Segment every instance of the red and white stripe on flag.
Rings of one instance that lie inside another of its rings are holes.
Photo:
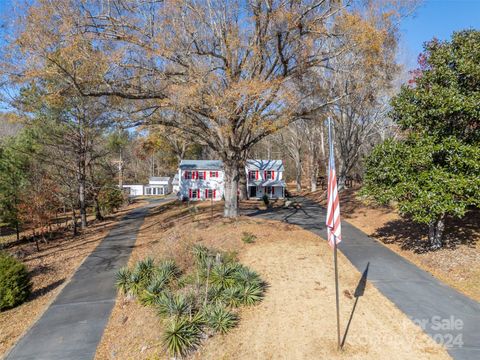
[[[340,207],[337,186],[336,174],[334,160],[331,155],[328,178],[327,199],[328,200],[327,207],[327,211],[326,224],[327,228],[328,240],[329,243],[333,248],[335,239],[337,244],[341,242],[341,230],[340,211]]]

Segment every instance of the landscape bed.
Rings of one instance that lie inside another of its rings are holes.
[[[182,268],[192,262],[191,246],[200,245],[237,255],[239,262],[256,272],[268,285],[263,301],[256,306],[240,308],[238,325],[228,333],[204,339],[197,350],[187,357],[194,359],[210,359],[333,358],[382,359],[387,356],[392,359],[416,358],[421,359],[449,359],[445,350],[435,343],[367,282],[363,296],[359,297],[353,315],[352,311],[356,300],[354,296],[362,275],[340,254],[339,259],[342,333],[351,314],[352,318],[343,352],[337,353],[332,251],[324,240],[309,232],[288,224],[247,217],[231,220],[220,218],[222,203],[215,204],[213,214],[209,203],[195,204],[196,211],[184,204],[174,203],[160,207],[148,217],[141,229],[129,263],[131,267],[140,260],[151,257],[158,261],[169,258]],[[119,293],[116,303],[96,355],[96,359],[168,359],[162,335],[165,329],[154,308],[143,306],[132,298]],[[245,234],[253,235],[247,242]]]

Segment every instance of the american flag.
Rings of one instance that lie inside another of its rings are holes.
[[[327,211],[326,222],[329,244],[333,247],[335,243],[337,244],[341,242],[341,232],[340,209],[339,199],[338,195],[336,174],[333,147],[333,140],[331,134],[331,119],[328,120],[329,140],[329,164],[327,196]]]

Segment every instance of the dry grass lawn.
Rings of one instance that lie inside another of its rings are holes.
[[[15,244],[5,250],[10,253],[15,255],[25,263],[31,272],[33,286],[31,295],[28,301],[17,307],[0,313],[0,358],[42,314],[83,261],[100,242],[112,227],[125,212],[140,205],[140,203],[134,203],[102,222],[95,223],[82,234],[76,237],[64,234],[46,243],[40,242],[40,252],[37,251],[34,243],[25,243]]]
[[[381,241],[383,244],[439,279],[475,300],[480,301],[480,213],[479,209],[470,211],[462,220],[447,218],[445,233],[445,247],[436,251],[429,251],[427,234],[428,230],[426,226],[416,224],[406,219],[402,219],[392,208],[369,204],[359,198],[355,189],[350,189],[341,193],[340,198],[343,219],[349,222],[369,235]],[[322,191],[317,192],[307,196],[325,205],[325,197]]]
[[[256,271],[269,285],[264,301],[256,306],[240,310],[240,325],[228,334],[208,339],[191,358],[200,359],[347,359],[449,359],[446,351],[425,335],[371,285],[367,283],[364,295],[359,298],[352,317],[344,351],[339,353],[336,349],[336,330],[332,251],[324,241],[315,235],[297,227],[282,223],[242,217],[235,221],[224,220],[219,215],[221,204],[217,204],[213,219],[207,204],[198,205],[199,211],[195,215],[183,205],[171,204],[147,218],[141,230],[130,260],[130,265],[146,256],[174,258],[181,265],[189,262],[188,248],[193,244],[198,243],[228,251],[236,251],[241,262]],[[97,351],[96,359],[168,359],[161,345],[162,326],[153,309],[140,306],[137,302],[119,295],[108,325]],[[351,315],[356,299],[354,295],[361,276],[340,253],[339,262],[341,302],[342,334]],[[241,241],[242,232],[250,232],[257,236],[255,243],[246,244]]]

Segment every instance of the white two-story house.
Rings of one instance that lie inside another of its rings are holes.
[[[286,184],[283,178],[284,166],[282,160],[259,160],[251,159],[247,161],[246,167],[247,177],[247,192],[248,198],[261,198],[266,194],[270,199],[285,198],[285,193]]]
[[[178,171],[179,188],[178,195],[179,199],[189,199],[192,201],[212,199],[215,201],[222,199],[224,191],[224,174],[222,161],[218,160],[181,160]]]

